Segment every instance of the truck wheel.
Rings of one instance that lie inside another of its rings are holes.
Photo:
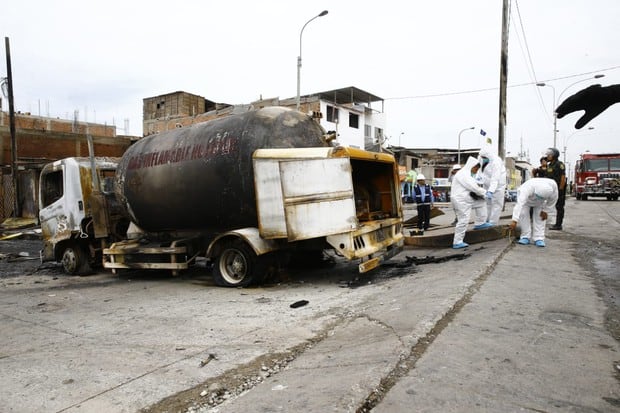
[[[257,274],[260,270],[258,263],[258,257],[250,247],[242,241],[237,240],[224,244],[218,257],[217,256],[213,270],[214,280],[217,285],[228,287],[244,287],[249,285],[258,278]]]
[[[61,262],[65,273],[71,275],[81,275],[89,273],[91,270],[87,255],[83,249],[79,245],[71,244],[64,249]]]
[[[587,201],[588,197],[588,196],[584,194],[583,196],[582,194],[581,200],[586,201]]]

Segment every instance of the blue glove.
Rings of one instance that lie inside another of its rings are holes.
[[[491,200],[493,197],[493,193],[489,191],[487,191],[485,195],[486,199]]]

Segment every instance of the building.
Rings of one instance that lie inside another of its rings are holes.
[[[93,139],[95,155],[100,156],[120,157],[137,137],[125,136],[116,136],[116,126],[95,123],[38,116],[20,112],[14,114],[16,157],[15,166],[17,170],[17,192],[19,196],[19,217],[36,218],[38,214],[38,180],[40,171],[45,164],[62,158],[76,156],[88,156],[87,135],[91,135]],[[15,195],[16,191],[13,178],[12,141],[10,130],[10,117],[8,113],[0,111],[0,222],[15,215]]]
[[[378,149],[384,140],[385,119],[383,99],[370,93],[355,87],[347,87],[307,95],[300,97],[300,110],[311,116],[328,131],[336,131],[338,135],[337,139],[340,145],[367,149]],[[174,128],[178,128],[244,111],[270,106],[280,106],[296,108],[296,98],[281,99],[277,98],[261,99],[248,104],[236,105],[213,102],[201,96],[181,91],[178,91],[143,99],[143,130],[145,136]],[[373,104],[380,106],[380,110],[373,108]]]

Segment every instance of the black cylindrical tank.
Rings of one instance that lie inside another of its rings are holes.
[[[256,226],[257,222],[252,155],[255,150],[261,148],[312,147],[327,146],[323,138],[325,131],[319,124],[303,113],[282,107],[267,107],[153,135],[140,140],[127,150],[120,161],[116,174],[116,194],[134,223],[148,232],[179,230],[210,230],[217,231]]]

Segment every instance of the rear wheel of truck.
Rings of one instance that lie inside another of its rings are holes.
[[[65,272],[70,275],[81,275],[89,273],[92,270],[88,258],[88,256],[84,250],[79,244],[67,244],[63,252],[62,259],[62,265]]]
[[[216,258],[213,270],[214,280],[217,285],[228,287],[244,287],[249,285],[261,278],[257,275],[260,271],[259,258],[247,244],[240,240],[237,240],[228,242],[222,246],[220,252]]]

